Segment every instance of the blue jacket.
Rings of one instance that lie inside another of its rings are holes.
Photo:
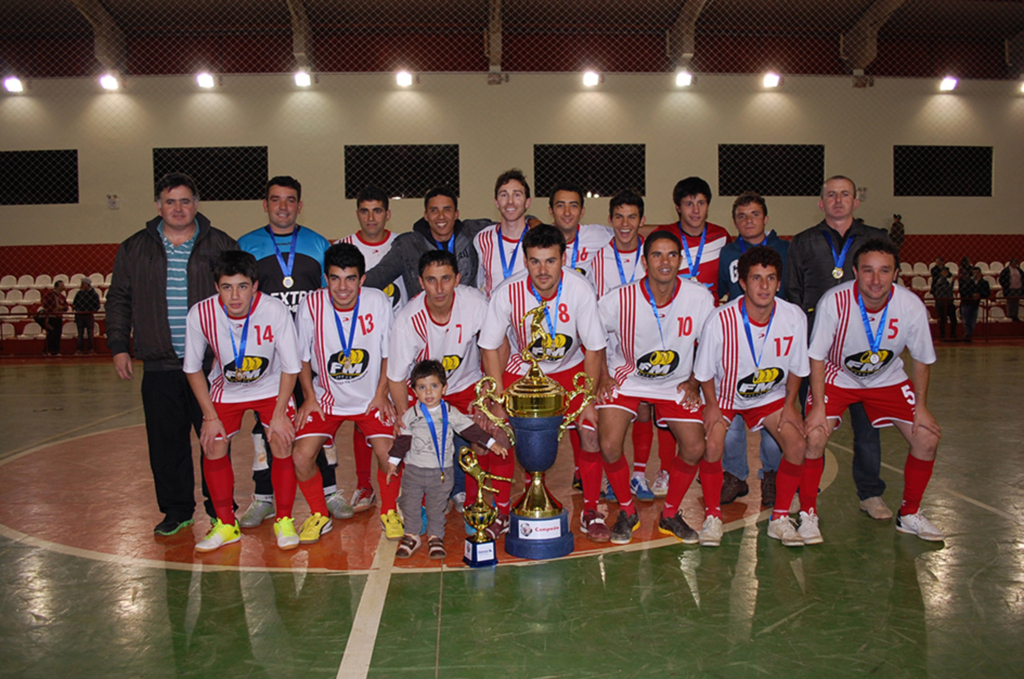
[[[741,296],[743,291],[738,282],[738,260],[745,250],[753,246],[748,245],[741,237],[725,245],[719,254],[719,275],[718,290],[720,294],[727,294],[727,301],[731,301]],[[766,239],[763,244],[779,252],[782,259],[784,272],[789,247],[789,243],[777,236],[773,230],[769,230],[766,234]],[[784,290],[782,284],[782,273],[780,270],[779,275],[780,286],[777,296],[781,299],[785,299]]]

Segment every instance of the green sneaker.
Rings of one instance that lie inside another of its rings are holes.
[[[218,519],[214,519],[211,529],[203,540],[196,544],[195,551],[201,553],[212,552],[224,545],[234,543],[240,541],[240,530],[238,524],[224,524]]]
[[[193,525],[193,519],[177,520],[167,517],[154,528],[154,533],[163,536],[170,536],[175,534],[182,529]]]

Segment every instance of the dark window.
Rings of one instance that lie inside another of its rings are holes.
[[[368,185],[374,185],[392,197],[423,198],[433,187],[446,186],[459,195],[459,145],[439,145],[345,145],[345,194],[347,199],[355,199],[362,189]]]
[[[268,176],[268,151],[266,146],[252,147],[217,147],[153,148],[154,183],[167,173],[185,173],[195,180],[201,201],[216,201],[262,200]]]
[[[746,191],[753,191],[765,196],[819,196],[824,176],[825,146],[821,145],[755,144],[720,144],[718,148],[719,162],[719,194],[725,196],[736,196]]]
[[[586,192],[609,197],[622,189],[631,189],[646,196],[646,157],[644,144],[534,144],[535,194],[546,197],[553,186],[560,182],[568,181],[576,183]]]
[[[46,150],[42,151],[0,151],[0,176],[3,180],[0,184],[0,205],[11,205],[75,204],[79,202],[78,163],[77,150]]]
[[[893,146],[894,196],[983,196],[990,197],[992,193],[992,170],[993,148],[974,146]]]

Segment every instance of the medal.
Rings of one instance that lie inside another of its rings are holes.
[[[877,365],[881,362],[880,346],[885,327],[888,310],[888,305],[892,298],[892,292],[890,292],[880,318],[877,331],[873,333],[871,327],[869,316],[864,303],[863,299],[855,285],[854,289],[870,349],[868,360],[872,365]]]
[[[289,289],[293,287],[294,283],[294,279],[290,276],[285,276],[282,282],[284,287]]]
[[[708,229],[706,224],[701,235],[695,259],[691,256],[686,234],[683,230],[680,221],[677,225],[682,239],[682,251],[686,258],[688,266],[688,274],[681,274],[681,277],[688,278],[695,280],[697,279]]]
[[[578,270],[577,265],[579,245],[579,227],[577,227],[575,236],[573,242],[572,247],[571,260],[570,267]]]
[[[229,326],[229,335],[231,339],[234,356],[235,373],[236,379],[239,372],[242,372],[245,359],[245,353],[247,345],[247,337],[253,304],[251,300],[247,310],[245,320],[242,329],[240,340],[237,346],[235,341],[234,334],[230,329],[230,325],[232,320],[228,314],[225,306],[221,303],[222,308],[225,314],[228,318]]]
[[[852,234],[847,238],[841,251],[837,253],[831,236],[827,226],[822,232],[829,244],[833,257],[834,263],[834,267],[832,271],[832,277],[836,280],[842,280],[844,273],[843,266],[846,256],[852,245],[854,238]]]
[[[276,257],[284,277],[282,282],[285,288],[290,289],[294,284],[294,280],[292,274],[295,263],[296,255],[296,249],[298,233],[301,227],[295,224],[291,237],[288,260],[285,260],[281,251],[277,244],[275,235],[269,226],[266,227],[268,233],[270,234]]]
[[[869,362],[872,364],[878,364],[880,360],[880,356],[878,353],[872,352],[869,357]]]
[[[838,280],[842,279],[844,273],[842,267],[835,267],[832,271],[832,275],[834,279]]]
[[[616,244],[614,238],[612,242],[613,251],[618,269],[621,285],[634,282],[637,265],[639,262],[640,248],[642,247],[643,239],[639,238],[638,246],[636,251],[637,257],[634,261],[629,281],[627,281],[625,277],[623,264]]]
[[[354,332],[358,316],[360,300],[358,296],[352,312],[352,316],[347,341],[343,329],[342,323],[337,308],[335,308],[333,300],[330,300],[331,308],[334,313],[334,317],[342,349],[343,360],[342,364],[349,364],[351,360],[351,354],[354,342]]]
[[[513,271],[520,246],[527,230],[525,227],[512,252],[510,262],[507,261],[504,249],[504,239],[501,233],[500,225],[496,230],[497,238],[497,244],[501,260],[501,264],[504,278],[509,278]]]
[[[657,305],[650,285],[649,278],[645,277],[643,281],[646,291],[649,303],[658,326],[662,349],[667,351],[667,347],[664,339],[663,330]]]

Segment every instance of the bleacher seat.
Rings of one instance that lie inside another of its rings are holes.
[[[47,274],[41,274],[36,277],[32,287],[38,289],[49,288],[53,286],[53,279]]]
[[[916,262],[913,267],[913,271],[915,275],[922,276],[930,276],[930,269],[926,263],[922,262]]]
[[[15,288],[7,291],[4,301],[5,304],[10,305],[22,303],[21,302],[23,298],[23,292],[19,289]]]
[[[86,276],[80,273],[76,273],[71,276],[69,283],[69,287],[76,288],[80,287],[81,282]]]
[[[21,289],[28,289],[33,287],[35,280],[33,276],[29,274],[25,274],[20,276],[17,282],[16,286]]]
[[[0,306],[0,315],[8,315],[11,311],[5,306]]]
[[[10,309],[10,315],[15,316],[19,316],[28,317],[28,311],[26,307],[22,305],[16,305]]]
[[[77,336],[77,327],[75,321],[65,322],[62,328],[62,338],[72,338]]]
[[[13,324],[4,322],[2,325],[2,338],[6,340],[14,338],[16,334],[15,328]]]
[[[993,275],[984,275],[983,278],[989,285],[993,293],[998,289],[998,283]]]
[[[13,275],[8,274],[3,276],[0,280],[0,290],[9,290],[13,288],[17,285],[17,278]]]
[[[999,306],[992,306],[989,311],[989,321],[992,322],[1007,323],[1011,320],[1007,317],[1003,308]]]
[[[997,261],[992,261],[989,265],[990,274],[994,276],[998,276],[1008,263],[1004,263]]]
[[[950,271],[952,276],[956,277],[959,272],[959,266],[954,262],[949,262],[945,265]]]
[[[62,281],[66,287],[69,286],[69,277],[65,274],[59,274],[53,277],[53,284],[55,284],[59,281]]]
[[[72,288],[67,294],[67,301],[70,306],[73,302],[75,297],[79,291],[79,288]]]
[[[104,279],[103,274],[96,272],[98,273],[92,273],[89,277],[93,287],[98,287],[104,284]]]
[[[37,339],[45,337],[45,334],[39,324],[33,321],[27,324],[19,336],[22,339]]]
[[[41,293],[39,289],[30,289],[25,292],[23,296],[23,302],[26,304],[39,304],[41,301]]]
[[[111,285],[112,276],[112,272],[107,274],[106,273],[103,284],[104,285],[108,287]]]
[[[914,291],[930,291],[930,286],[926,279],[922,276],[914,276],[911,283],[911,286]]]
[[[910,263],[901,260],[900,265],[900,275],[905,276],[912,276],[914,272],[913,267]]]

